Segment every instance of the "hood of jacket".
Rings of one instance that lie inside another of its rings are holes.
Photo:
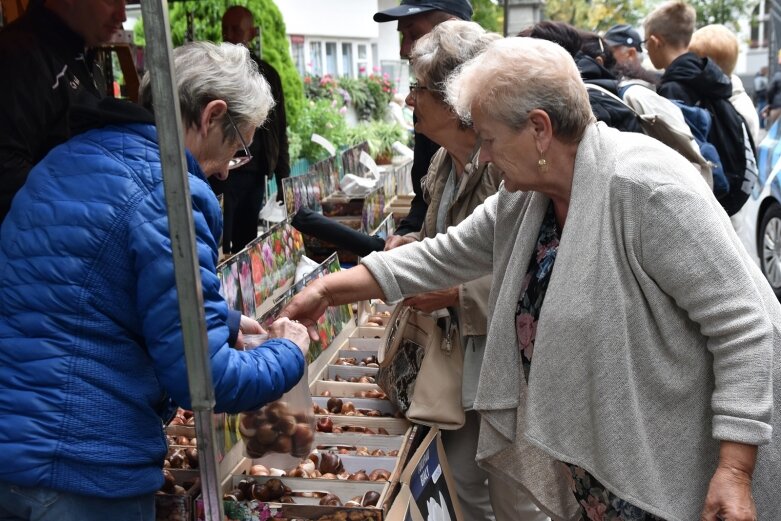
[[[618,94],[618,82],[614,75],[600,64],[593,58],[584,54],[580,51],[574,58],[582,79],[585,83],[589,83],[597,85],[615,94]]]
[[[662,78],[662,83],[669,82],[678,82],[695,92],[699,98],[730,98],[732,94],[732,84],[730,78],[711,60],[707,58],[701,58],[692,52],[688,52],[675,59],[668,67]]]

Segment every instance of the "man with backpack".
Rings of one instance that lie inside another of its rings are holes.
[[[695,26],[696,14],[693,7],[679,0],[672,0],[661,5],[647,16],[645,22],[646,48],[654,67],[666,70],[657,91],[660,95],[677,102],[681,108],[694,135],[710,144],[717,155],[714,159],[714,193],[729,216],[737,213],[746,201],[757,179],[757,174],[754,145],[744,120],[730,102],[732,87],[730,79],[714,62],[687,51]],[[717,178],[720,174],[724,176],[726,183],[721,190],[717,189]],[[701,146],[704,153],[707,147]]]

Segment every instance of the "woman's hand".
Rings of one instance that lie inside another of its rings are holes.
[[[392,235],[387,238],[385,245],[384,252],[413,242],[418,242],[412,237],[396,235]]]
[[[238,334],[235,347],[241,349],[247,347],[245,340],[244,335],[262,335],[267,333],[258,322],[250,317],[243,315],[241,315]]]
[[[327,296],[326,287],[317,280],[297,294],[283,310],[279,317],[284,317],[298,321],[305,326],[309,333],[309,337],[313,340],[318,340],[319,338],[316,325],[317,321],[325,312],[328,306],[332,305],[332,300]]]
[[[757,517],[756,510],[751,492],[752,481],[751,477],[740,471],[719,466],[711,480],[704,507],[701,517],[701,521],[756,521]]]
[[[720,451],[720,461],[710,483],[700,521],[756,521],[757,515],[752,493],[752,476],[756,458],[756,446],[734,442],[722,441]]]
[[[250,317],[241,314],[240,324],[239,328],[241,333],[248,334],[265,334],[266,332],[258,322]]]
[[[430,313],[436,310],[458,305],[459,301],[459,292],[458,287],[431,292],[418,295],[404,299],[403,304],[426,313]]]
[[[284,317],[276,320],[269,328],[269,338],[285,338],[295,343],[300,349],[305,357],[309,349],[309,339],[306,327],[297,321],[293,321]]]

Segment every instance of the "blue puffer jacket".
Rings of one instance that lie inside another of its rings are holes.
[[[190,402],[156,130],[150,125],[130,124],[89,131],[56,148],[33,169],[24,188],[16,195],[0,234],[0,480],[24,486],[40,486],[89,496],[128,497],[153,492],[162,485],[161,467],[167,447],[159,414],[167,402],[166,395],[185,408]],[[228,348],[227,305],[218,292],[216,239],[222,226],[219,205],[195,160],[188,153],[188,167],[217,410],[232,412],[252,409],[281,396],[301,378],[305,362],[299,349],[289,340],[271,340],[260,349],[244,352]]]

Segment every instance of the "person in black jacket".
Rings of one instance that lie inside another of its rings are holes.
[[[277,198],[282,199],[282,179],[289,177],[290,168],[284,95],[280,76],[272,66],[251,53],[251,57],[257,64],[260,72],[270,85],[275,104],[264,124],[257,129],[249,149],[252,157],[247,163],[232,170],[227,180],[209,179],[216,193],[224,193],[224,227],[222,243],[223,252],[227,254],[237,253],[258,236],[258,217],[265,194],[267,177],[275,176],[277,185]],[[258,36],[259,30],[254,24],[252,14],[246,7],[232,6],[223,14],[222,23],[223,38],[226,42],[243,45],[251,50],[251,42]]]
[[[781,115],[781,51],[778,52],[778,63],[777,68],[768,84],[766,92],[766,103],[762,113],[765,118],[765,128],[770,128]]]
[[[572,26],[563,22],[551,21],[542,21],[520,32],[517,36],[541,39],[555,42],[566,50],[574,59],[583,80],[587,87],[592,85],[597,88],[588,88],[589,101],[596,119],[622,131],[643,132],[636,115],[627,106],[604,92],[606,91],[618,97],[618,81],[608,69],[615,65],[615,60],[605,41],[593,33],[581,32]]]
[[[402,0],[401,5],[375,13],[373,20],[381,23],[393,21],[398,21],[398,30],[401,34],[400,56],[408,60],[413,45],[419,38],[427,34],[439,23],[452,19],[471,20],[473,10],[469,0]],[[414,156],[411,177],[415,196],[412,201],[409,213],[396,228],[395,234],[388,237],[385,246],[386,251],[416,239],[403,237],[408,234],[420,231],[428,206],[423,199],[420,180],[426,175],[433,156],[441,146],[416,131],[415,135]]]
[[[92,72],[91,60],[87,49],[108,41],[125,19],[125,0],[48,0],[44,2],[32,2],[27,12],[19,19],[0,31],[0,68],[4,76],[0,86],[0,188],[0,224],[9,211],[12,199],[24,183],[31,168],[47,154],[50,149],[68,139],[71,134],[70,108],[76,104],[96,104],[104,95],[96,85]]]

